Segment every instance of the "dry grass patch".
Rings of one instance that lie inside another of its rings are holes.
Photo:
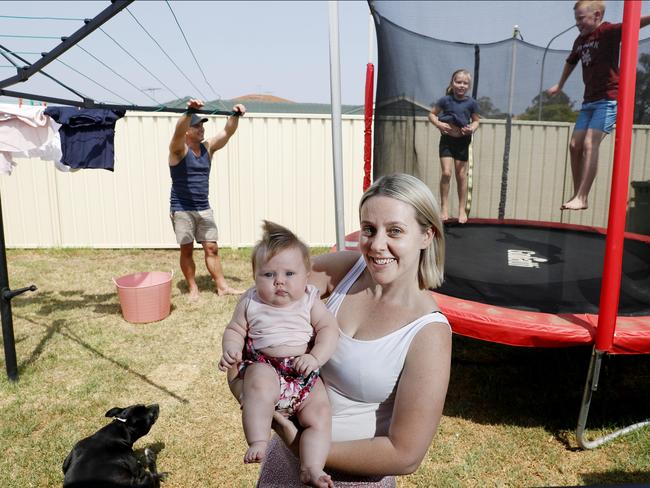
[[[164,487],[254,487],[258,468],[241,463],[245,447],[238,406],[229,394],[224,375],[216,370],[221,335],[238,298],[217,296],[204,269],[200,253],[196,254],[201,296],[197,303],[188,304],[175,250],[9,250],[8,259],[10,284],[15,288],[35,283],[40,290],[23,295],[13,301],[14,323],[21,380],[16,385],[7,381],[3,370],[0,384],[0,469],[3,488],[53,487],[62,485],[61,463],[74,443],[107,423],[103,415],[112,406],[158,402],[162,413],[151,433],[135,445],[139,449],[150,446],[159,451],[159,468],[172,473]],[[398,487],[533,486],[596,483],[650,483],[650,428],[591,452],[577,451],[573,434],[589,354],[588,350],[552,351],[522,350],[488,345],[456,337],[449,395],[440,429],[419,471],[398,480]],[[602,431],[647,417],[650,403],[650,366],[646,357],[608,359],[589,423]],[[160,323],[130,324],[122,319],[117,295],[111,278],[134,272],[174,269],[171,315]],[[252,285],[248,250],[222,250],[226,275],[233,285],[244,288]]]

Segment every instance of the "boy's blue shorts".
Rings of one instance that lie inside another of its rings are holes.
[[[611,133],[616,120],[617,101],[613,100],[599,100],[597,101],[583,103],[574,127],[574,131],[592,129],[598,130],[607,134]]]

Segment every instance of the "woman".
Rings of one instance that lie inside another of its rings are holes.
[[[336,352],[321,369],[332,408],[332,444],[325,468],[337,486],[395,487],[395,475],[412,473],[418,468],[434,436],[441,417],[449,378],[451,347],[451,329],[429,290],[442,284],[444,256],[444,237],[437,203],[426,185],[416,178],[404,173],[379,178],[364,194],[360,203],[361,228],[358,252],[344,251],[320,256],[314,259],[310,280],[328,300],[327,307],[338,317],[340,336]],[[258,482],[260,488],[298,486],[298,460],[284,445],[297,446],[299,433],[293,423],[276,413],[276,431],[284,441],[272,439]],[[231,387],[237,397],[241,384],[234,380]]]

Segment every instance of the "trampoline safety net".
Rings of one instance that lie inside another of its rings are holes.
[[[407,29],[396,22],[400,19],[425,16],[423,9],[437,9],[440,16],[446,15],[446,2],[400,2],[398,11],[391,2],[371,2],[369,3],[375,23],[378,49],[378,73],[375,105],[373,179],[395,172],[404,172],[419,177],[435,190],[438,184],[438,133],[428,121],[427,116],[435,102],[444,95],[452,73],[459,68],[467,69],[473,77],[472,95],[479,103],[482,121],[497,121],[495,136],[488,143],[502,173],[493,177],[491,185],[502,185],[500,207],[504,206],[507,190],[509,161],[517,157],[510,154],[510,128],[519,121],[548,121],[574,122],[581,105],[584,88],[579,62],[560,93],[551,99],[543,92],[558,81],[569,51],[550,49],[525,42],[517,36],[487,44],[478,44],[446,41]],[[635,110],[635,123],[650,123],[650,39],[642,39],[639,45],[639,63],[637,78],[637,100]],[[478,217],[497,218],[496,208]],[[565,155],[568,150],[568,137],[558,152]],[[549,26],[549,40],[557,30],[563,26]],[[574,29],[565,35],[575,38],[578,30]],[[529,2],[506,2],[512,5],[523,5]],[[502,207],[498,218],[503,218]]]

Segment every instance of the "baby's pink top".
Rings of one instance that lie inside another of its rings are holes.
[[[284,345],[289,346],[299,346],[309,343],[314,331],[311,322],[311,310],[315,300],[319,298],[319,291],[314,285],[307,285],[304,296],[299,300],[287,307],[273,307],[262,302],[258,296],[254,286],[246,294],[247,301],[246,310],[246,319],[248,323],[248,335],[251,339],[255,349],[259,350],[267,347]]]

